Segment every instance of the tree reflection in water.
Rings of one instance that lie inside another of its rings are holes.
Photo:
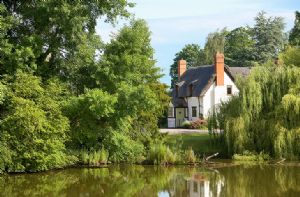
[[[215,169],[209,169],[198,167],[186,167],[182,166],[176,167],[145,166],[133,165],[128,166],[123,165],[106,168],[79,168],[33,174],[24,174],[0,176],[0,196],[44,196],[129,196],[156,196],[183,197],[232,196],[300,196],[300,167],[295,166],[247,165],[241,165],[226,167]]]

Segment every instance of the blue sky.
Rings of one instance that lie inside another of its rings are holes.
[[[166,75],[160,81],[170,85],[169,68],[173,61],[175,53],[181,50],[186,44],[193,43],[199,44],[203,48],[206,37],[210,32],[226,27],[230,30],[240,26],[250,25],[251,27],[254,23],[254,18],[260,10],[266,11],[269,16],[280,16],[285,19],[286,27],[286,32],[292,28],[294,21],[294,12],[300,9],[300,0],[183,0],[131,0],[131,2],[135,2],[136,6],[129,11],[134,14],[136,18],[142,18],[147,21],[152,33],[152,45],[155,50],[155,58],[157,61],[156,65],[161,68],[162,73]],[[112,33],[117,31],[125,22],[120,20],[119,24],[114,27],[99,20],[97,27],[97,33],[101,35],[103,41],[108,42]]]

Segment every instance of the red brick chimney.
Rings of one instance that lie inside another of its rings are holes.
[[[178,80],[180,80],[180,76],[181,77],[184,72],[185,74],[187,62],[184,60],[182,59],[178,61]]]
[[[216,79],[216,86],[223,86],[224,84],[224,54],[222,53],[217,52],[215,55],[214,59]]]

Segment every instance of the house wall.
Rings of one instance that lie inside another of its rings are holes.
[[[173,114],[172,112],[173,117],[168,117],[167,122],[168,120],[167,124],[168,122],[168,128],[175,128],[176,126],[175,111],[174,107],[171,101],[169,104],[169,108],[173,108],[172,109]]]
[[[215,97],[214,87],[216,86],[212,85],[211,85],[205,94],[202,98],[203,98],[203,114],[204,118],[207,118],[209,114],[210,109],[211,109],[213,105],[214,107],[214,95]]]
[[[224,86],[215,86],[214,90],[215,94],[214,101],[215,105],[217,105],[221,103],[222,100],[224,102],[227,101],[232,97],[230,96],[235,95],[239,93],[239,91],[235,84],[234,83],[225,71],[224,76]],[[227,85],[231,85],[232,87],[232,95],[227,95]]]
[[[202,97],[187,97],[186,99],[188,106],[188,120],[191,121],[197,120],[199,117],[199,113],[202,113],[204,118],[208,117],[210,112],[213,108],[214,106],[220,104],[222,100],[224,102],[228,100],[231,96],[239,93],[239,90],[231,79],[225,71],[224,74],[224,85],[222,86],[216,86],[216,83],[212,84],[207,91]],[[172,128],[176,127],[176,119],[174,118],[170,118],[169,116],[168,121],[168,128]],[[227,95],[227,85],[231,85],[232,87],[232,95]],[[197,110],[197,114],[196,112],[197,117],[192,117],[192,107],[195,106]],[[171,104],[170,107],[172,106]]]
[[[201,181],[193,179],[187,181],[187,187],[189,191],[189,196],[192,197],[209,197],[213,195],[210,195],[210,188],[209,181],[205,180],[206,181]]]
[[[216,86],[216,84],[211,85],[203,97],[203,114],[206,119],[208,117],[210,112],[213,108],[215,106],[221,103],[221,101],[225,102],[226,101],[233,95],[235,95],[239,93],[239,90],[231,79],[225,71],[224,76],[224,86]],[[228,95],[227,94],[227,85],[231,85],[232,87],[232,95]]]
[[[187,97],[188,111],[188,120],[191,121],[195,120],[199,118],[199,101],[198,97]],[[197,111],[197,117],[192,117],[192,107],[196,107]]]
[[[168,128],[175,128],[176,124],[175,125],[176,121],[175,118],[168,118]]]

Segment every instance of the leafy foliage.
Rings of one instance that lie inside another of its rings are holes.
[[[187,45],[179,52],[175,56],[174,61],[170,68],[171,84],[172,89],[178,80],[177,73],[177,61],[183,58],[183,59],[187,60],[188,67],[193,66],[199,66],[207,64],[214,64],[214,56],[217,52],[221,52],[225,54],[225,63],[229,66],[236,66],[241,67],[245,66],[250,67],[260,63],[260,64],[265,63],[270,60],[275,61],[280,53],[287,46],[287,35],[284,31],[285,24],[282,17],[267,17],[265,12],[261,11],[255,18],[255,22],[254,27],[239,27],[230,31],[225,28],[208,34],[204,48],[203,50],[197,45]],[[291,32],[298,32],[297,19],[296,19],[294,28]],[[297,33],[291,33],[290,38],[291,40],[294,36],[297,40]]]
[[[300,67],[300,48],[292,47],[287,47],[284,53],[281,53],[279,56],[279,61],[280,61],[288,65],[293,65],[299,67]]]
[[[78,97],[71,98],[66,106],[66,113],[71,121],[71,141],[69,145],[74,148],[98,149],[102,146],[107,147],[111,160],[116,162],[123,161],[136,161],[144,155],[145,147],[143,146],[148,146],[153,137],[158,135],[157,122],[158,118],[163,114],[168,103],[169,99],[166,93],[166,86],[162,85],[158,80],[160,76],[157,69],[154,65],[153,54],[153,50],[150,44],[150,33],[144,20],[131,21],[131,24],[123,28],[116,34],[111,43],[106,45],[104,53],[95,73],[96,85],[93,89],[87,91]]]
[[[128,161],[135,162],[142,159],[152,139],[160,137],[158,132],[157,123],[158,118],[165,112],[169,99],[166,93],[166,86],[158,82],[161,75],[153,57],[154,50],[151,46],[150,32],[145,21],[141,20],[132,20],[130,24],[122,28],[109,44],[104,44],[95,33],[96,19],[105,17],[107,22],[114,23],[118,17],[129,17],[128,8],[134,5],[125,0],[110,1],[80,1],[51,0],[47,1],[0,1],[0,104],[0,171],[40,171],[64,166],[77,161],[71,153],[86,149],[97,164],[103,155],[95,151],[105,147],[111,161],[116,162]]]
[[[12,16],[15,22],[13,26],[9,24],[9,31],[7,31],[6,37],[8,42],[14,50],[10,51],[9,56],[10,58],[4,59],[5,68],[2,73],[13,74],[18,69],[25,71],[30,71],[46,78],[59,75],[63,72],[67,75],[63,62],[68,60],[77,55],[81,44],[84,38],[94,34],[97,18],[106,16],[107,22],[114,22],[117,16],[128,16],[129,14],[125,9],[133,5],[125,0],[111,1],[106,0],[102,1],[95,0],[91,1],[81,0],[68,1],[62,0],[34,1],[9,1],[3,0],[0,7],[5,6],[8,16]]]
[[[226,36],[226,40],[224,48],[225,58],[225,64],[232,66],[252,66],[254,59],[255,61],[254,52],[254,46],[255,42],[252,38],[252,29],[248,27],[239,27],[229,32]]]
[[[285,37],[283,32],[285,25],[283,21],[283,18],[279,17],[266,17],[265,15],[266,13],[262,11],[256,16],[255,21],[256,22],[253,31],[255,43],[255,54],[256,58],[255,58],[258,62],[263,63],[269,60],[275,59],[279,53],[283,48],[286,42]]]
[[[214,55],[218,52],[224,53],[224,49],[226,40],[226,35],[229,33],[227,29],[225,28],[219,31],[220,30],[218,30],[209,34],[206,39],[206,43],[204,49],[206,61],[209,64],[213,64],[214,60]]]
[[[173,63],[170,67],[171,85],[171,87],[174,87],[175,84],[178,79],[178,61],[182,59],[186,60],[187,62],[187,68],[192,67],[200,66],[205,64],[205,57],[204,50],[200,48],[200,46],[196,44],[186,44],[182,50],[175,54],[175,58],[173,59]]]
[[[29,74],[18,72],[16,75],[16,81],[8,85],[8,97],[5,103],[5,116],[1,122],[1,139],[6,145],[6,149],[0,149],[4,150],[4,154],[8,155],[7,159],[11,158],[10,162],[5,161],[4,166],[7,171],[37,171],[60,167],[65,165],[69,162],[66,156],[64,143],[67,139],[66,133],[69,128],[69,122],[67,118],[62,115],[59,104],[56,99],[61,98],[59,89],[57,92],[51,91],[54,82],[49,81],[47,85],[42,86],[40,78],[34,76]]]
[[[280,66],[269,63],[265,65],[253,68],[250,75],[247,79],[241,81],[240,86],[240,94],[232,99],[227,103],[222,104],[218,111],[217,118],[220,128],[224,130],[224,138],[227,145],[229,155],[237,153],[242,153],[246,150],[257,152],[263,151],[275,157],[295,158],[299,158],[299,113],[298,92],[300,85],[299,77],[300,71],[297,67],[281,65]]]
[[[295,14],[295,19],[294,26],[290,32],[289,39],[289,44],[293,45],[294,46],[300,46],[300,12],[298,11],[296,11]]]
[[[89,152],[90,151],[82,150],[80,153],[80,163],[81,161],[84,165],[99,166],[105,164],[107,164],[108,160],[108,152],[102,147],[101,149],[97,151],[93,151]]]

